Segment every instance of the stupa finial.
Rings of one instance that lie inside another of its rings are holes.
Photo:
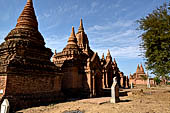
[[[18,19],[17,22],[16,28],[28,28],[33,29],[31,28],[36,29],[38,30],[38,24],[35,13],[32,0],[27,0],[27,2],[24,8],[24,9]]]
[[[83,24],[82,17],[80,20],[80,25],[78,31],[80,32],[84,32]]]

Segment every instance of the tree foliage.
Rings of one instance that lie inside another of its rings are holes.
[[[170,75],[170,3],[168,6],[166,3],[162,6],[161,6],[153,11],[153,12],[149,14],[145,17],[137,21],[139,24],[139,30],[143,30],[144,31],[140,37],[142,40],[141,46],[144,50],[144,54],[143,54],[146,59],[146,67],[147,69],[152,71],[153,74],[160,77],[165,77],[165,75]]]
[[[147,80],[148,78],[148,76],[144,75],[140,75],[143,80]]]
[[[156,85],[159,85],[161,82],[160,78],[156,76],[155,78],[154,76],[154,80],[156,83]]]

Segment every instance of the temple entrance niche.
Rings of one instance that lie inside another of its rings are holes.
[[[102,88],[102,74],[98,69],[95,73],[94,71],[94,75],[92,75],[93,80],[92,78],[93,82],[92,80],[93,86],[93,97],[100,96],[101,96]]]
[[[108,86],[108,88],[111,88],[113,81],[113,73],[111,69],[109,69],[107,73]]]

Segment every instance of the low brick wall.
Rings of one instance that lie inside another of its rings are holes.
[[[50,102],[55,102],[62,99],[63,98],[63,94],[61,92],[61,76],[45,75],[47,76],[26,75],[18,75],[8,75],[7,78],[6,90],[5,94],[3,98],[7,98],[9,101],[11,110],[14,111],[19,109],[26,108],[33,106],[41,105],[43,104],[47,104]]]
[[[130,79],[129,82],[130,85],[132,83],[137,85],[139,84],[140,85],[147,85],[148,80],[136,79]],[[154,80],[151,79],[150,81],[150,85],[154,85],[155,84]]]

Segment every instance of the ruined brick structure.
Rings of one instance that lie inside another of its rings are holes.
[[[50,49],[45,47],[44,38],[38,30],[38,24],[34,10],[32,0],[28,0],[24,8],[24,9],[19,17],[15,28],[9,32],[9,34],[5,37],[5,41],[0,45],[0,101],[6,98],[9,100],[12,111],[13,110],[50,102],[59,100],[64,97],[90,97],[103,96],[103,90],[106,88],[111,88],[113,77],[117,77],[119,86],[125,83],[125,80],[121,81],[121,77],[125,76],[120,72],[115,59],[113,61],[109,49],[105,60],[104,53],[101,59],[100,59],[97,53],[91,50],[89,43],[88,38],[84,30],[83,24],[81,18],[79,30],[75,35],[74,27],[72,27],[71,35],[68,39],[68,43],[62,51],[57,54],[55,50],[54,56]],[[53,62],[50,61],[51,57],[52,57]]]
[[[12,30],[10,32],[5,38],[5,42],[0,45],[0,89],[1,91],[0,98],[8,98],[12,109],[17,109],[34,105],[38,103],[42,103],[51,101],[57,98],[61,95],[61,80],[62,74],[58,68],[49,60],[53,54],[50,49],[45,47],[44,38],[38,30],[38,23],[35,14],[33,6],[32,0],[28,0],[27,3],[18,19],[16,27]]]

